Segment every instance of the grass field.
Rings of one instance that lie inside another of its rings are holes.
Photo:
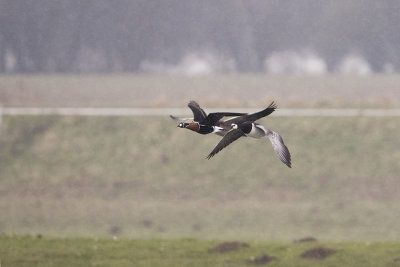
[[[268,141],[242,138],[208,161],[205,157],[219,140],[219,136],[204,136],[180,129],[166,117],[4,116],[0,136],[0,267],[19,266],[248,266],[265,263],[269,266],[395,266],[400,265],[400,124],[397,117],[271,117],[259,121],[281,134],[292,154],[293,168],[289,169],[279,161]],[[203,107],[262,107],[274,100],[282,107],[369,107],[390,108],[400,106],[399,75],[300,77],[250,75],[190,77],[125,75],[90,76],[68,75],[0,76],[0,105],[10,107],[185,107],[189,99],[196,99]],[[294,243],[298,238],[317,237],[318,242]],[[236,243],[237,250],[217,252],[217,248],[235,248]],[[331,252],[324,260],[315,258]],[[302,258],[304,253],[314,258]]]
[[[133,240],[91,239],[75,238],[61,239],[36,236],[8,236],[2,235],[0,239],[0,258],[1,266],[13,267],[50,266],[143,266],[154,266],[165,267],[186,266],[190,267],[203,266],[257,266],[263,264],[270,266],[362,266],[366,267],[393,266],[400,266],[400,244],[389,242],[362,243],[350,242],[331,243],[333,242],[281,243],[254,242],[222,244],[218,241],[212,241],[188,239],[170,240]],[[307,257],[301,256],[305,253],[309,256]],[[311,250],[315,253],[306,253]]]
[[[165,76],[118,74],[112,75],[10,75],[0,76],[0,105],[7,106],[50,107],[185,107],[189,99],[194,99],[204,106],[221,108],[226,107],[263,107],[273,99],[282,107],[368,107],[391,108],[400,106],[400,91],[398,87],[400,83],[400,75],[380,75],[358,76],[335,75],[319,76],[300,76],[240,75],[226,75],[187,77],[183,76]]]
[[[306,236],[313,236],[321,240],[338,241],[397,241],[400,237],[400,150],[400,125],[397,118],[374,118],[370,117],[328,118],[317,117],[297,118],[272,117],[259,121],[281,134],[292,153],[294,167],[290,170],[277,159],[268,140],[243,139],[227,148],[209,161],[204,158],[219,140],[219,136],[203,136],[176,127],[176,123],[167,117],[103,117],[5,116],[0,143],[0,231],[4,233],[37,234],[65,237],[81,236],[86,237],[173,238],[186,238],[289,241]]]

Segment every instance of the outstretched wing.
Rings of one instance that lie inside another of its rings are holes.
[[[267,108],[261,111],[255,113],[243,115],[244,116],[237,117],[224,121],[224,124],[229,124],[229,125],[233,123],[238,124],[240,124],[246,121],[250,121],[253,122],[259,119],[269,115],[273,112],[274,112],[277,107],[278,106],[274,103],[276,102],[272,102]]]
[[[238,139],[242,136],[244,136],[244,132],[240,129],[233,129],[226,133],[226,134],[220,141],[212,151],[207,157],[207,159],[210,159],[212,157],[224,148],[233,142]]]
[[[194,101],[190,101],[188,105],[188,107],[192,110],[194,117],[194,119],[193,120],[197,122],[203,121],[207,116],[203,109],[201,108],[200,107],[198,103]]]
[[[290,168],[291,168],[291,157],[290,153],[283,140],[281,136],[277,133],[266,128],[266,132],[267,136],[271,142],[274,150],[277,154],[281,161],[285,164]]]
[[[210,113],[201,123],[201,124],[206,125],[213,126],[221,119],[226,116],[242,116],[247,114],[248,113],[243,113],[225,112],[217,112],[215,113]]]
[[[178,117],[171,115],[170,114],[170,118],[177,121],[189,121],[187,120],[193,121],[193,118],[188,118]]]

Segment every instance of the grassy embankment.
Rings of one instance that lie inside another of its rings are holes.
[[[178,129],[175,122],[166,117],[103,117],[5,116],[0,143],[0,232],[40,234],[65,237],[84,236],[88,237],[177,238],[185,237],[228,240],[265,240],[288,241],[310,235],[322,240],[338,240],[361,241],[370,240],[395,241],[400,239],[400,163],[400,125],[397,118],[324,118],[320,117],[294,118],[271,117],[260,121],[282,135],[293,155],[293,168],[289,169],[278,160],[268,140],[241,139],[208,161],[204,158],[218,141],[218,136],[202,136],[186,130]]]

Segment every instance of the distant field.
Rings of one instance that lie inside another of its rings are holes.
[[[38,236],[4,236],[0,237],[0,262],[3,266],[12,267],[51,266],[106,266],[171,267],[180,266],[185,267],[216,266],[255,266],[267,264],[266,266],[305,266],[309,267],[318,266],[356,267],[361,266],[365,267],[400,266],[400,244],[392,242],[376,242],[370,243],[344,242],[336,243],[318,242],[296,243],[252,242],[246,243],[198,240],[190,239],[168,240],[135,240],[123,239],[119,240],[105,239],[70,239],[61,239]]]
[[[209,161],[204,158],[219,140],[217,136],[203,136],[176,127],[176,122],[164,117],[4,116],[0,140],[0,233],[39,234],[66,237],[84,236],[88,237],[175,238],[191,237],[204,239],[290,241],[307,235],[323,240],[370,240],[395,241],[400,239],[400,138],[400,124],[397,118],[351,117],[347,118],[331,117],[272,117],[259,121],[281,134],[293,155],[293,168],[289,169],[278,160],[267,140],[243,139],[227,148]]]
[[[276,100],[280,107],[367,107],[392,108],[400,106],[400,75],[343,76],[337,75],[300,77],[296,76],[240,75],[224,75],[193,77],[177,76],[161,76],[120,74],[120,75],[7,75],[0,76],[0,105],[7,106],[38,107],[184,107],[191,98],[198,101],[205,107],[247,107],[254,108],[263,107],[272,100]]]

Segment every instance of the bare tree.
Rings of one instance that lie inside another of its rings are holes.
[[[6,71],[6,56],[11,55],[15,60],[14,72],[66,72],[89,71],[140,71],[141,63],[147,60],[172,64],[179,62],[188,53],[199,51],[212,51],[234,59],[238,71],[245,72],[262,71],[264,61],[273,51],[312,49],[325,59],[331,71],[345,55],[354,51],[365,57],[374,71],[382,71],[389,62],[396,68],[400,68],[400,52],[397,48],[400,42],[399,21],[400,3],[395,0],[376,1],[372,0],[351,1],[341,0],[334,1],[304,0],[293,1],[233,0],[168,0],[158,1],[136,0],[0,0],[0,72]]]

